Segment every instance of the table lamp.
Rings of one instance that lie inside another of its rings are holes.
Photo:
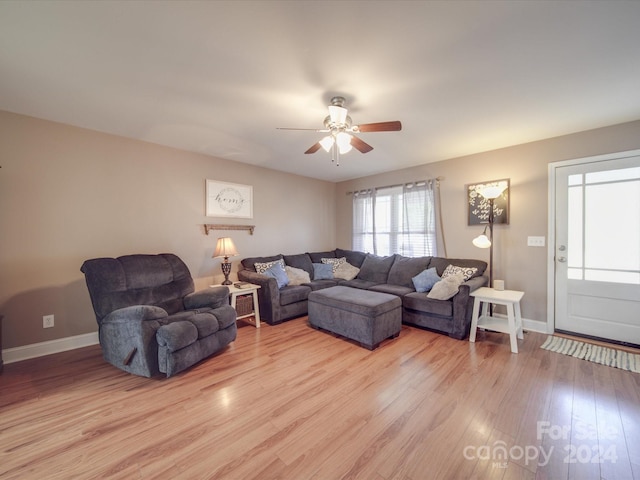
[[[233,242],[230,237],[222,237],[217,240],[216,247],[212,258],[218,258],[223,257],[223,261],[221,264],[221,268],[225,278],[221,285],[231,285],[232,283],[229,279],[229,275],[231,271],[231,264],[229,261],[229,257],[239,255]]]

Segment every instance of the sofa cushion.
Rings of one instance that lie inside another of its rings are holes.
[[[357,278],[363,280],[373,282],[377,284],[387,283],[388,274],[395,259],[395,254],[387,257],[381,257],[369,254],[368,254],[363,263],[358,274]]]
[[[339,249],[341,248],[335,248],[335,256],[339,258],[340,257],[345,257],[348,263],[356,267],[360,268],[365,259],[367,255],[366,253],[358,251]]]
[[[328,280],[334,278],[333,273],[333,268],[331,264],[318,263],[314,263],[313,266],[314,270],[314,274],[313,279],[316,280]]]
[[[306,271],[309,274],[310,278],[313,276],[313,268],[311,259],[309,255],[305,253],[300,254],[290,255],[284,255],[283,258],[286,265]]]
[[[442,279],[446,278],[453,275],[460,274],[463,276],[464,281],[468,280],[474,276],[477,271],[477,267],[463,267],[450,264],[445,270],[442,275]]]
[[[413,292],[402,297],[403,307],[417,311],[445,317],[452,317],[453,313],[453,302],[449,300],[440,300],[429,298],[426,293]]]
[[[337,279],[324,279],[322,280],[313,280],[309,282],[304,284],[309,287],[314,291],[332,287],[338,285]]]
[[[438,275],[442,276],[447,266],[451,264],[462,267],[475,267],[479,269],[471,278],[482,276],[487,268],[487,263],[481,260],[469,259],[453,259],[438,257],[432,257],[428,267],[434,267],[437,269]]]
[[[434,266],[423,271],[411,279],[417,292],[429,292],[435,283],[441,280],[441,276],[438,276],[437,271]]]
[[[262,272],[263,275],[275,278],[279,289],[284,287],[289,284],[289,279],[285,271],[285,266],[279,262],[281,261],[276,261],[268,268]]]
[[[283,255],[279,254],[278,255],[266,257],[252,257],[246,258],[241,261],[243,267],[255,271],[257,271],[255,267],[255,263],[267,263],[283,259]]]
[[[216,316],[209,312],[199,312],[193,314],[189,321],[194,324],[198,332],[198,338],[203,338],[208,336],[216,332],[220,329],[220,326]]]
[[[379,284],[369,288],[370,291],[376,291],[376,292],[392,294],[401,297],[409,293],[414,292],[415,289],[399,285],[387,284]]]
[[[300,285],[307,283],[311,281],[309,273],[305,270],[293,267],[287,265],[285,268],[285,271],[289,280],[289,285],[295,286]]]
[[[447,300],[453,297],[458,291],[459,287],[464,281],[464,277],[462,273],[456,273],[450,275],[435,283],[431,290],[429,292],[427,297],[442,300]]]
[[[367,290],[376,285],[380,285],[380,282],[376,282],[364,280],[357,278],[353,278],[355,279],[342,281],[340,283],[341,286],[345,286]]]
[[[431,257],[427,256],[421,257],[406,257],[401,255],[397,255],[389,271],[388,278],[386,283],[403,286],[413,289],[414,285],[411,279],[417,275],[428,267]]]
[[[306,300],[312,289],[308,286],[284,286],[280,291],[280,306],[288,305],[302,301]]]
[[[307,253],[311,259],[312,263],[322,263],[322,258],[336,258],[335,251],[329,251],[327,252],[315,252]]]
[[[334,278],[337,278],[347,280],[351,280],[355,278],[358,274],[360,270],[358,267],[356,267],[349,263],[346,262],[339,265],[334,272]]]

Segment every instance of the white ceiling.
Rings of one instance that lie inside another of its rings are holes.
[[[330,181],[338,181],[624,122],[640,119],[640,1],[371,1],[0,1],[0,109]],[[359,134],[374,150],[369,153],[350,152],[336,168],[328,153],[302,154],[323,135],[307,131],[282,131],[275,127],[321,128],[331,96],[344,95],[354,124],[401,119],[403,131]]]

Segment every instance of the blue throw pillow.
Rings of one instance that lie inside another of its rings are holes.
[[[432,267],[423,271],[419,274],[412,278],[412,282],[413,282],[416,292],[426,292],[431,290],[435,283],[441,280],[437,273],[436,267]]]
[[[334,277],[333,272],[333,268],[331,264],[317,263],[313,263],[314,273],[314,280],[333,279]]]
[[[279,289],[289,284],[289,280],[285,270],[280,263],[276,263],[269,268],[263,272],[263,275],[269,276],[275,278]]]

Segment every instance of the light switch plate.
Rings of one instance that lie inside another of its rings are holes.
[[[543,236],[529,236],[528,239],[527,245],[533,247],[544,247],[545,245],[545,237]]]

